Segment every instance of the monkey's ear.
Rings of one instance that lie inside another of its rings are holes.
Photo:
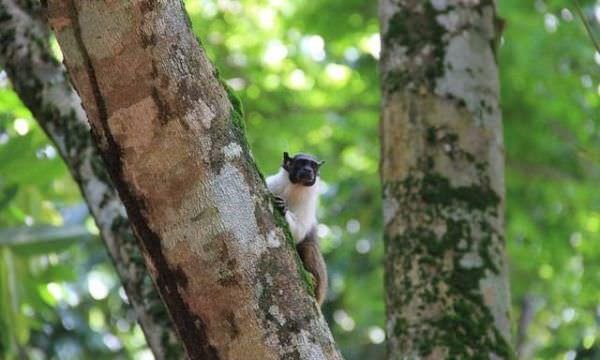
[[[323,160],[317,162],[319,168],[326,162]]]
[[[291,161],[291,157],[290,159],[288,152],[284,152],[283,155],[283,163],[282,165],[285,170],[289,170],[289,165]]]

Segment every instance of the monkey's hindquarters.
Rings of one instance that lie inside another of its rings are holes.
[[[311,239],[307,239],[301,242],[297,245],[297,250],[305,268],[309,272],[315,277],[315,296],[320,306],[323,303],[326,295],[328,282],[327,275],[326,264],[320,250],[319,245],[316,240]]]

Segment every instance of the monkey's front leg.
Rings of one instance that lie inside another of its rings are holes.
[[[281,197],[277,196],[273,196],[274,198],[273,202],[274,202],[275,207],[284,217],[287,212],[287,206],[285,200]]]
[[[285,199],[284,199],[275,195],[273,201],[275,207],[285,218],[295,243],[298,243],[303,240],[307,233],[307,230],[303,223],[301,222],[293,212],[288,210]]]
[[[306,234],[306,230],[301,222],[299,222],[295,214],[288,210],[285,199],[274,195],[274,204],[276,208],[285,218],[288,225],[290,231],[296,243],[301,242]]]

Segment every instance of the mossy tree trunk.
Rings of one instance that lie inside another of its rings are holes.
[[[510,358],[512,354],[509,338],[509,296],[504,238],[504,154],[495,46],[498,35],[494,0],[465,1],[461,0],[379,0],[382,38],[381,71],[382,105],[381,136],[382,140],[381,173],[384,201],[386,294],[389,359]]]
[[[0,0],[0,37],[3,41],[0,45],[0,66],[5,69],[16,93],[34,116],[49,138],[55,145],[77,183],[95,221],[128,297],[149,346],[157,360],[180,358],[184,350],[176,336],[174,327],[148,273],[122,204],[110,180],[104,164],[92,139],[89,126],[79,98],[68,81],[64,69],[51,53],[49,43],[49,30],[42,17],[39,2],[25,0]]]
[[[242,128],[242,115],[239,102],[224,89],[215,70],[191,30],[181,1],[139,1],[119,0],[110,2],[66,0],[51,0],[47,3],[49,21],[57,36],[72,81],[79,92],[92,129],[92,133],[127,211],[135,234],[140,241],[149,271],[166,305],[189,357],[193,359],[339,359],[330,333],[315,301],[290,239],[276,221],[268,193],[249,153]]]

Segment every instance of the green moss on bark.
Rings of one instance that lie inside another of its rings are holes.
[[[386,278],[386,286],[390,292],[398,296],[388,296],[388,307],[392,309],[395,325],[392,330],[401,343],[400,348],[416,348],[421,356],[429,356],[435,347],[447,349],[449,358],[486,358],[493,353],[508,359],[511,355],[510,346],[494,324],[492,313],[485,303],[481,289],[481,280],[498,273],[499,247],[494,243],[503,240],[492,223],[497,216],[500,198],[490,186],[486,175],[486,165],[473,162],[472,167],[479,169],[479,181],[467,186],[453,186],[448,178],[432,169],[433,159],[426,159],[424,167],[410,173],[422,175],[412,175],[399,182],[389,182],[384,185],[386,194],[399,202],[399,217],[404,219],[403,231],[394,237],[385,237],[386,255],[386,272],[393,273],[397,278]],[[404,314],[416,306],[422,315]],[[441,307],[441,311],[428,312]],[[418,322],[410,321],[418,317]]]
[[[431,0],[418,2],[403,1],[398,4],[399,8],[388,21],[386,31],[382,36],[383,45],[382,54],[382,63],[389,63],[388,58],[395,58],[394,63],[398,63],[398,58],[403,58],[402,65],[389,70],[382,75],[383,90],[390,92],[394,92],[406,89],[414,91],[419,90],[424,86],[431,91],[435,89],[436,81],[443,76],[447,65],[443,64],[449,39],[457,34],[450,34],[439,22],[439,17],[460,10],[470,10],[483,15],[485,8],[496,7],[493,0],[485,0],[459,6],[448,4],[442,9],[434,8]],[[495,55],[498,42],[503,26],[503,22],[499,17],[494,17],[494,33],[489,39],[490,47]],[[467,26],[460,31],[468,31]],[[455,99],[461,103],[462,99]],[[485,31],[479,28],[479,32]]]
[[[457,203],[465,205],[468,210],[478,210],[482,211],[497,206],[499,202],[499,198],[495,192],[488,186],[475,184],[468,186],[462,186],[454,187],[450,185],[450,180],[439,174],[432,172],[428,172],[423,176],[422,183],[421,194],[424,201],[431,204],[435,204],[439,206],[450,206]]]
[[[220,76],[218,71],[215,71],[215,75],[226,91],[228,99],[232,106],[230,116],[232,128],[237,141],[242,146],[244,154],[250,154],[250,149],[245,132],[244,111],[242,102],[233,89],[225,83]],[[297,266],[298,273],[303,285],[310,295],[314,297],[315,291],[315,281],[312,275],[305,269],[297,252],[295,244],[287,223],[281,214],[276,211],[273,213],[277,226],[283,230],[285,235],[286,245],[293,250],[293,252]],[[264,177],[262,173],[258,168],[253,158],[248,155],[247,162],[252,165],[254,171],[264,183]],[[270,194],[264,203],[273,205],[273,200]]]
[[[222,80],[221,83],[224,87],[227,93],[230,102],[232,106],[231,116],[231,120],[234,127],[245,133],[244,111],[242,102],[233,89],[224,82]]]
[[[446,47],[445,31],[436,20],[437,15],[444,13],[434,9],[429,1],[425,1],[421,6],[409,5],[401,5],[399,10],[389,19],[387,29],[382,38],[384,45],[383,52],[383,58],[397,56],[398,49],[402,48],[406,68],[389,71],[383,78],[385,91],[394,92],[407,87],[411,89],[418,89],[420,85],[424,85],[431,89],[435,87],[436,80],[443,75],[444,71],[443,61]]]

